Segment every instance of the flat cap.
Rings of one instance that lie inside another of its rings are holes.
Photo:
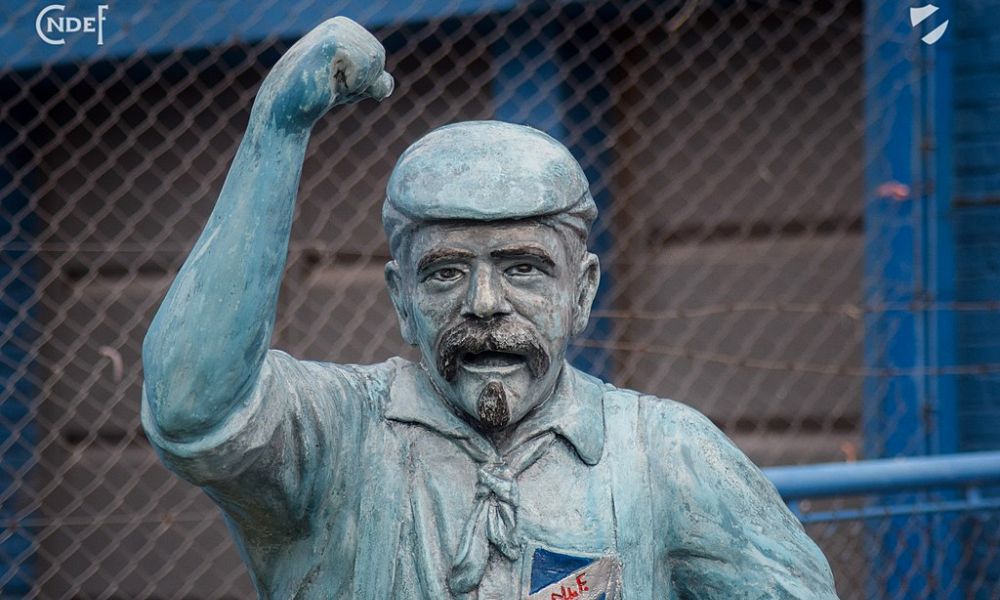
[[[486,220],[522,219],[571,211],[584,214],[596,212],[585,174],[579,164],[565,147],[555,139],[531,127],[496,121],[472,121],[452,124],[435,129],[410,146],[400,157],[389,179],[384,213],[393,210],[414,221],[459,219]]]

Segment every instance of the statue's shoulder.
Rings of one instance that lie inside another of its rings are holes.
[[[355,396],[364,399],[373,406],[379,406],[385,402],[394,381],[403,374],[419,368],[417,364],[402,357],[393,357],[380,363],[362,364],[353,364],[308,360],[297,360],[281,350],[271,350],[268,355],[268,367],[278,376],[315,390],[328,390],[330,396],[342,398]]]
[[[636,448],[641,450],[648,459],[650,468],[658,481],[668,482],[675,487],[685,482],[695,487],[713,481],[727,470],[736,467],[753,469],[749,460],[708,417],[696,409],[681,402],[635,391],[608,386],[605,395],[605,407],[610,403],[626,409],[617,415],[606,412],[607,432],[634,436]],[[699,473],[698,477],[679,477],[681,471]],[[620,414],[632,412],[632,422],[622,419]]]
[[[676,400],[665,398],[626,388],[620,388],[587,375],[585,376],[593,382],[597,382],[603,389],[607,402],[612,401],[624,407],[637,410],[641,418],[650,419],[664,423],[680,423],[697,422],[711,424],[708,418],[693,407]]]
[[[604,390],[606,406],[610,403],[635,414],[637,421],[646,428],[648,442],[675,445],[679,443],[683,445],[720,442],[727,439],[709,418],[696,409],[682,402],[625,388],[619,388],[604,382],[600,382]]]
[[[297,369],[306,373],[320,376],[343,377],[377,380],[391,379],[398,371],[413,367],[415,363],[401,357],[393,357],[379,363],[363,364],[340,363],[296,358],[281,349],[270,349],[267,356],[267,362],[272,369],[283,370],[292,370]]]
[[[324,363],[335,367],[348,370],[360,377],[371,380],[378,381],[391,382],[399,373],[410,370],[419,368],[419,365],[407,359],[396,356],[381,362],[368,364],[340,364]]]

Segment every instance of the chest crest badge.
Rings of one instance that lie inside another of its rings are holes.
[[[528,600],[616,600],[620,599],[621,581],[621,564],[618,558],[612,555],[598,556],[580,556],[539,548],[533,553]]]

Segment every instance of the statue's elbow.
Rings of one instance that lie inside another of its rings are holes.
[[[174,440],[190,439],[206,434],[227,418],[247,396],[263,361],[267,348],[248,352],[240,345],[231,344],[227,346],[212,342],[224,337],[206,334],[196,335],[189,329],[160,327],[154,322],[143,342],[142,357],[144,379],[143,394],[145,427],[156,427],[161,435]]]
[[[199,437],[212,430],[220,420],[219,415],[206,412],[204,402],[190,393],[178,393],[174,392],[162,393],[155,391],[155,383],[145,381],[143,388],[143,426],[148,434],[152,433],[149,429],[154,429],[157,436],[176,441],[183,441]]]
[[[203,389],[197,382],[203,378],[189,364],[179,363],[170,356],[153,352],[148,335],[142,354],[144,378],[142,395],[143,411],[143,425],[148,434],[150,428],[155,428],[158,435],[174,440],[190,438],[203,434],[214,426],[219,419],[205,402]]]
[[[204,424],[198,422],[190,409],[192,403],[175,390],[171,390],[160,377],[148,375],[144,378],[142,394],[142,410],[143,416],[142,423],[147,435],[153,435],[173,440],[179,440],[190,436],[194,433],[203,429]]]

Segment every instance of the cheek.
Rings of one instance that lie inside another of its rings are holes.
[[[516,290],[509,296],[518,313],[532,323],[543,336],[551,340],[558,340],[566,337],[571,329],[572,325],[572,294],[562,286],[551,286],[542,293],[524,293]]]
[[[440,331],[454,320],[459,305],[447,295],[439,294],[430,295],[416,292],[413,307],[413,317],[417,330],[421,337],[429,337],[429,342],[433,342]]]

